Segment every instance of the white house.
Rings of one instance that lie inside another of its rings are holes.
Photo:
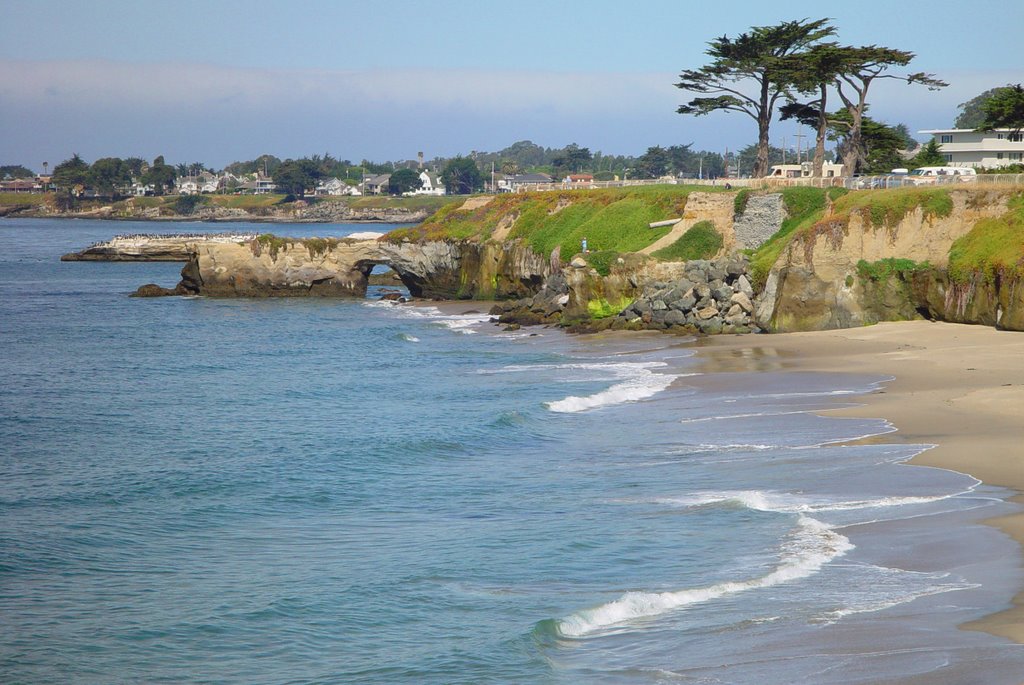
[[[431,195],[440,196],[445,195],[446,189],[436,174],[432,174],[425,171],[420,171],[419,178],[421,182],[421,187],[406,194],[411,195]]]
[[[218,181],[214,178],[202,176],[194,177],[190,176],[177,179],[177,183],[178,193],[183,195],[205,193],[215,193],[218,189]]]
[[[321,182],[316,186],[315,195],[344,196],[358,196],[362,194],[357,187],[349,185],[345,181],[333,177]]]
[[[972,129],[936,129],[919,132],[932,135],[938,144],[948,166],[980,167],[993,168],[1018,163],[1024,163],[1024,133],[1014,133],[1012,129],[998,129],[986,132],[979,132]]]

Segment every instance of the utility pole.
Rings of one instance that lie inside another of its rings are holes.
[[[798,165],[801,161],[801,147],[802,139],[807,136],[802,133],[798,133],[794,136],[797,140]]]

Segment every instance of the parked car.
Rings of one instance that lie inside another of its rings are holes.
[[[933,184],[940,182],[954,182],[959,181],[968,182],[977,180],[977,175],[975,169],[967,167],[933,166],[926,166],[910,171],[908,175],[915,185]]]

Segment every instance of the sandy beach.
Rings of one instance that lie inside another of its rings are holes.
[[[700,341],[701,355],[716,371],[750,371],[774,369],[869,374],[894,377],[874,392],[862,397],[861,406],[830,411],[830,415],[883,418],[893,424],[897,431],[871,440],[936,445],[913,459],[913,463],[965,472],[988,483],[1024,492],[1024,334],[983,327],[924,321],[883,323],[858,329],[752,336],[716,336]],[[964,629],[981,630],[1024,643],[1024,590],[1014,600],[1012,608],[965,625]],[[988,521],[1024,544],[1024,513]]]

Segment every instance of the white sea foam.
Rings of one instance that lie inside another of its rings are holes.
[[[403,333],[400,337],[404,340],[408,342],[418,343],[420,340],[419,338],[410,334]]]
[[[604,390],[588,396],[569,396],[560,400],[547,403],[546,405],[552,412],[567,413],[574,413],[646,399],[668,388],[678,375],[656,373],[650,369],[667,365],[662,362],[646,362],[644,363],[627,363],[603,364],[598,367],[610,371],[619,382]],[[597,365],[583,365],[583,368],[597,368]]]
[[[436,307],[428,306],[424,307],[418,306],[396,306],[389,302],[383,301],[367,302],[366,306],[382,307],[390,307],[400,316],[404,318],[426,320],[437,323],[460,333],[467,334],[476,334],[474,327],[489,321],[491,316],[484,313],[446,314]]]
[[[677,498],[658,498],[656,503],[682,507],[698,507],[729,503],[735,503],[751,509],[767,512],[803,514],[836,511],[847,511],[931,503],[944,500],[970,492],[976,487],[972,486],[969,490],[941,495],[923,496],[886,497],[871,499],[840,501],[817,501],[804,496],[778,492],[753,490],[747,491],[729,491],[699,492],[689,497]]]
[[[817,410],[810,409],[808,410],[799,410],[779,412],[775,411],[757,412],[732,414],[703,417],[685,418],[680,420],[681,423],[695,423],[745,418],[749,418],[790,415],[799,414],[808,414],[816,412]]]
[[[880,611],[924,597],[951,592],[980,588],[979,584],[959,582],[961,583],[944,583],[933,585],[914,591],[908,590],[890,595],[881,599],[863,604],[855,605],[827,612],[815,621],[828,624],[835,623],[848,616],[864,613],[872,613]]]
[[[705,587],[658,593],[644,592],[628,592],[618,599],[591,609],[578,612],[557,622],[557,628],[560,634],[567,637],[584,637],[607,628],[639,618],[656,616],[684,607],[751,590],[769,587],[807,577],[815,573],[832,560],[843,555],[854,547],[849,540],[820,521],[801,515],[796,528],[791,532],[782,545],[780,563],[773,571],[761,577],[742,581],[723,582]]]

